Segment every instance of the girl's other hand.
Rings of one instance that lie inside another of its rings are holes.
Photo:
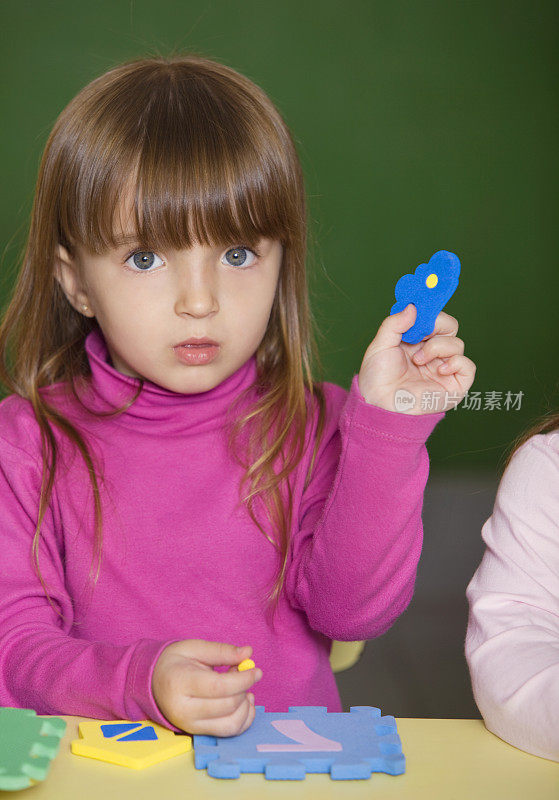
[[[375,337],[365,352],[358,379],[360,392],[367,402],[385,409],[415,415],[445,411],[460,403],[473,382],[476,370],[476,364],[464,354],[464,342],[456,336],[458,329],[458,320],[444,312],[438,314],[432,334],[416,344],[410,344],[402,341],[402,336],[415,322],[417,311],[412,303],[407,308],[384,319]],[[424,393],[430,400],[428,404],[423,404]]]
[[[239,672],[236,665],[253,654],[251,645],[239,648],[229,644],[195,639],[173,643],[163,650],[156,663],[152,677],[152,693],[161,712],[170,723],[190,734],[226,737],[240,734],[249,728],[255,717],[254,696],[246,691],[262,677],[262,671],[257,668]],[[227,664],[234,665],[226,672],[216,672],[212,667]]]

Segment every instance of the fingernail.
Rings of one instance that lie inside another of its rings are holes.
[[[424,360],[425,356],[424,350],[420,348],[414,355],[414,360],[418,361],[419,362]]]
[[[257,669],[255,675],[255,680],[257,680],[257,681],[261,679],[263,675],[262,671],[259,669]]]
[[[248,696],[247,694],[250,703],[254,704],[254,702],[255,698],[253,693],[248,693]]]

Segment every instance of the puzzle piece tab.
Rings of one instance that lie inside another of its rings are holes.
[[[43,718],[38,716],[34,710],[8,707],[0,707],[0,790],[11,791],[27,788],[44,779],[47,775],[52,761],[59,751],[60,742],[66,731],[66,721],[56,717]]]
[[[328,712],[326,708],[309,706],[291,707],[287,713],[266,712],[264,706],[255,706],[255,718],[251,726],[240,735],[231,737],[217,737],[194,735],[195,768],[201,769],[207,768],[208,775],[218,778],[238,778],[241,772],[250,773],[262,772],[268,780],[301,780],[309,773],[329,773],[332,780],[359,779],[371,778],[372,772],[384,772],[395,776],[405,771],[405,761],[394,717],[381,715],[380,709],[369,706],[353,706],[348,713]]]
[[[93,758],[136,769],[142,769],[191,750],[193,741],[189,735],[179,736],[172,731],[148,720],[135,722],[125,721],[115,721],[87,720],[79,724],[78,729],[80,738],[71,742],[71,752],[77,755]]]
[[[402,336],[402,341],[411,344],[418,343],[433,332],[436,318],[448,301],[458,286],[461,265],[457,256],[449,251],[442,250],[437,252],[432,256],[427,264],[420,264],[413,274],[405,274],[397,282],[395,288],[396,303],[390,308],[390,315],[403,311],[409,303],[413,303],[417,310],[416,319],[412,327],[407,330]]]

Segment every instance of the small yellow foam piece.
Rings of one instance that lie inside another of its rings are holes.
[[[240,662],[238,666],[238,671],[243,671],[248,670],[255,667],[255,662],[251,659],[247,658]]]
[[[435,273],[431,273],[426,279],[426,284],[428,288],[434,288],[438,283],[438,277]]]
[[[88,757],[135,769],[142,769],[191,750],[192,746],[192,736],[178,736],[172,731],[149,720],[134,722],[126,721],[89,720],[79,723],[78,729],[80,738],[71,742],[71,753],[78,755]],[[135,741],[134,736],[139,737]]]

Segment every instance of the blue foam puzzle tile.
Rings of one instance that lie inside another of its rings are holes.
[[[460,261],[456,255],[446,250],[440,250],[433,255],[427,264],[420,264],[413,274],[403,275],[397,282],[395,288],[396,303],[390,308],[390,315],[403,311],[409,303],[413,303],[417,310],[416,320],[411,328],[402,335],[402,341],[412,344],[416,344],[433,332],[436,318],[448,301],[458,286],[460,271]]]
[[[207,769],[208,775],[218,778],[238,778],[241,773],[264,773],[267,780],[303,780],[307,773],[329,773],[332,780],[367,779],[374,772],[384,772],[394,776],[405,772],[405,762],[394,716],[381,716],[380,709],[369,706],[352,706],[349,712],[328,712],[326,708],[309,706],[290,707],[288,712],[266,712],[264,706],[256,706],[254,720],[250,728],[236,737],[193,736],[196,769]]]

